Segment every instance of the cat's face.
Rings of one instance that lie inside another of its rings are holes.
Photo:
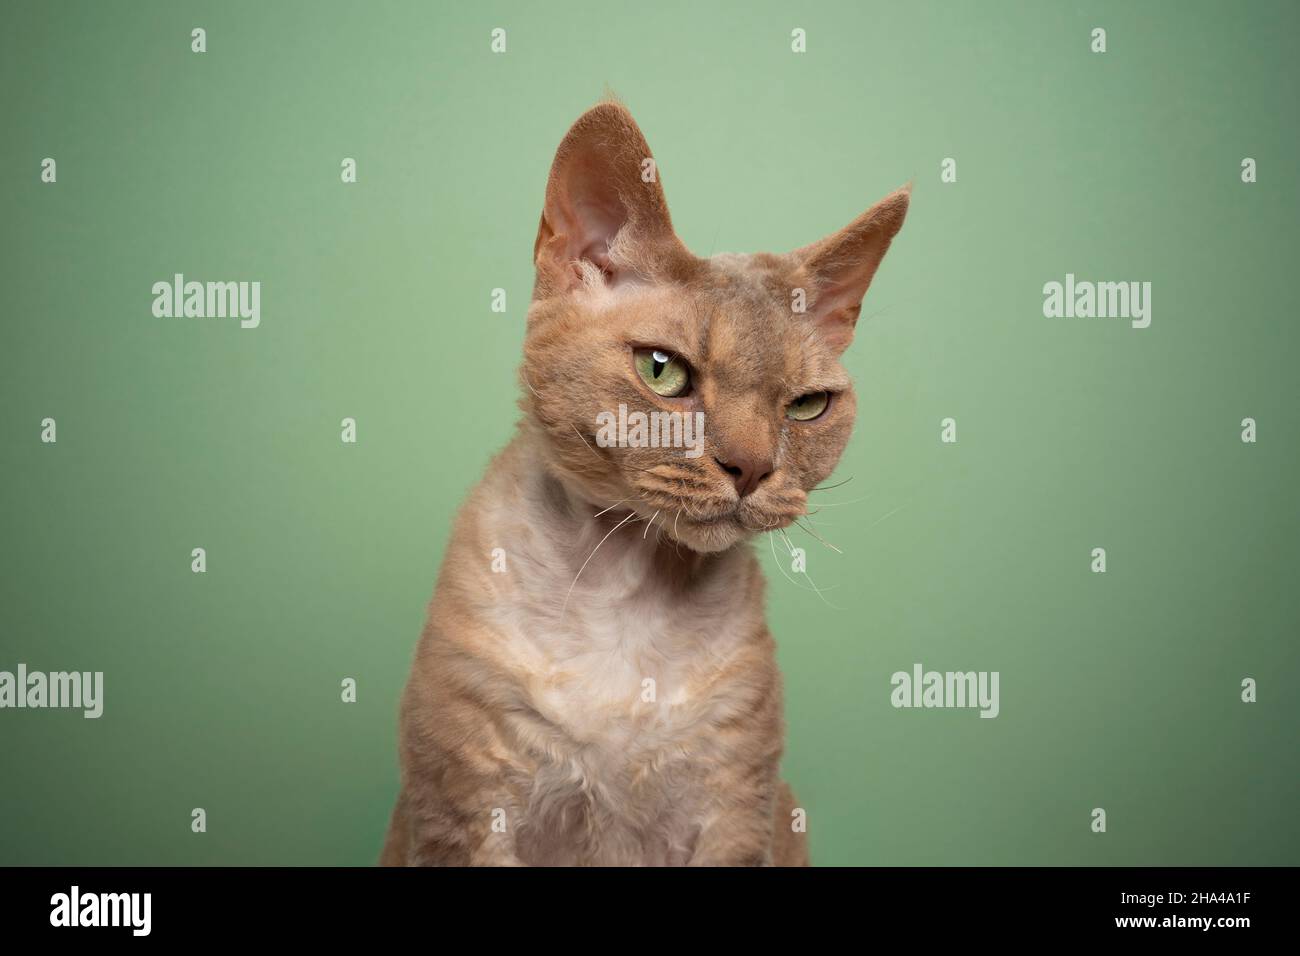
[[[524,361],[525,409],[545,435],[552,466],[591,503],[639,515],[675,542],[699,552],[722,551],[752,533],[788,526],[806,512],[808,492],[831,473],[845,448],[855,416],[855,394],[838,357],[849,343],[863,293],[907,209],[907,192],[895,193],[838,234],[792,253],[695,257],[674,236],[657,174],[647,177],[649,150],[626,109],[608,102],[583,115],[562,143],[552,172],[536,248],[538,283],[529,316]]]

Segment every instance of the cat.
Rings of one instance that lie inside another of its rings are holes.
[[[910,186],[895,191],[836,234],[790,253],[696,257],[677,239],[647,141],[623,104],[604,101],[582,115],[563,138],[550,171],[534,253],[536,276],[520,371],[522,422],[457,517],[400,709],[401,786],[380,862],[386,865],[807,865],[810,859],[795,797],[778,773],[784,742],[782,685],[763,611],[764,580],[751,542],[761,533],[786,527],[807,512],[807,494],[831,473],[846,446],[856,412],[853,387],[839,359],[851,340],[863,296],[909,207]],[[623,405],[634,411],[703,413],[703,452],[635,441],[597,441],[597,422]]]

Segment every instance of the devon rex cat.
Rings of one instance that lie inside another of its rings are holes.
[[[805,837],[792,826],[793,794],[778,776],[784,735],[781,681],[763,611],[763,579],[750,539],[804,515],[809,491],[830,474],[846,445],[855,416],[854,389],[838,358],[850,342],[864,293],[908,209],[909,189],[895,191],[841,231],[792,253],[695,257],[675,235],[647,142],[625,107],[608,101],[583,114],[561,142],[548,181],[534,253],[536,278],[520,370],[523,421],[459,513],[403,700],[400,719],[401,785],[381,863],[422,865],[796,865],[808,863]],[[652,436],[633,426],[620,443],[602,439],[598,427],[624,405],[624,413],[703,412],[702,446],[677,447],[682,416]]]

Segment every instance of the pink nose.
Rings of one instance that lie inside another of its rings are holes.
[[[728,462],[716,457],[715,460],[721,468],[731,476],[739,496],[743,498],[753,493],[764,479],[770,475],[773,469],[772,459],[760,459],[749,455],[736,453],[728,456]]]

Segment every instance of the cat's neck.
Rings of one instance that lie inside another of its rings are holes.
[[[476,489],[459,524],[440,587],[449,595],[473,596],[492,629],[516,642],[509,654],[518,659],[565,659],[589,653],[623,656],[649,652],[688,662],[706,647],[711,655],[730,642],[748,640],[762,629],[762,575],[752,548],[743,543],[717,553],[698,553],[675,541],[662,518],[651,525],[641,515],[591,499],[547,459],[543,437],[524,428],[491,466],[483,483]]]
[[[560,527],[565,528],[573,541],[585,541],[596,535],[603,541],[598,552],[593,551],[593,562],[603,554],[606,560],[635,553],[645,571],[673,586],[684,587],[719,563],[725,555],[701,554],[673,541],[667,528],[672,524],[662,514],[648,519],[627,506],[627,502],[592,500],[573,482],[561,473],[547,469],[538,474],[540,496],[551,510],[548,518]]]
[[[539,444],[544,438],[527,428],[517,438],[522,456],[532,463],[519,503],[528,510],[530,525],[558,547],[555,556],[566,553],[568,560],[556,562],[556,571],[578,578],[580,583],[634,570],[644,581],[674,592],[688,591],[710,581],[740,561],[752,560],[751,548],[744,542],[724,551],[705,554],[693,550],[675,540],[671,535],[672,513],[648,517],[635,513],[623,500],[601,500],[585,493],[580,484],[550,462]]]

